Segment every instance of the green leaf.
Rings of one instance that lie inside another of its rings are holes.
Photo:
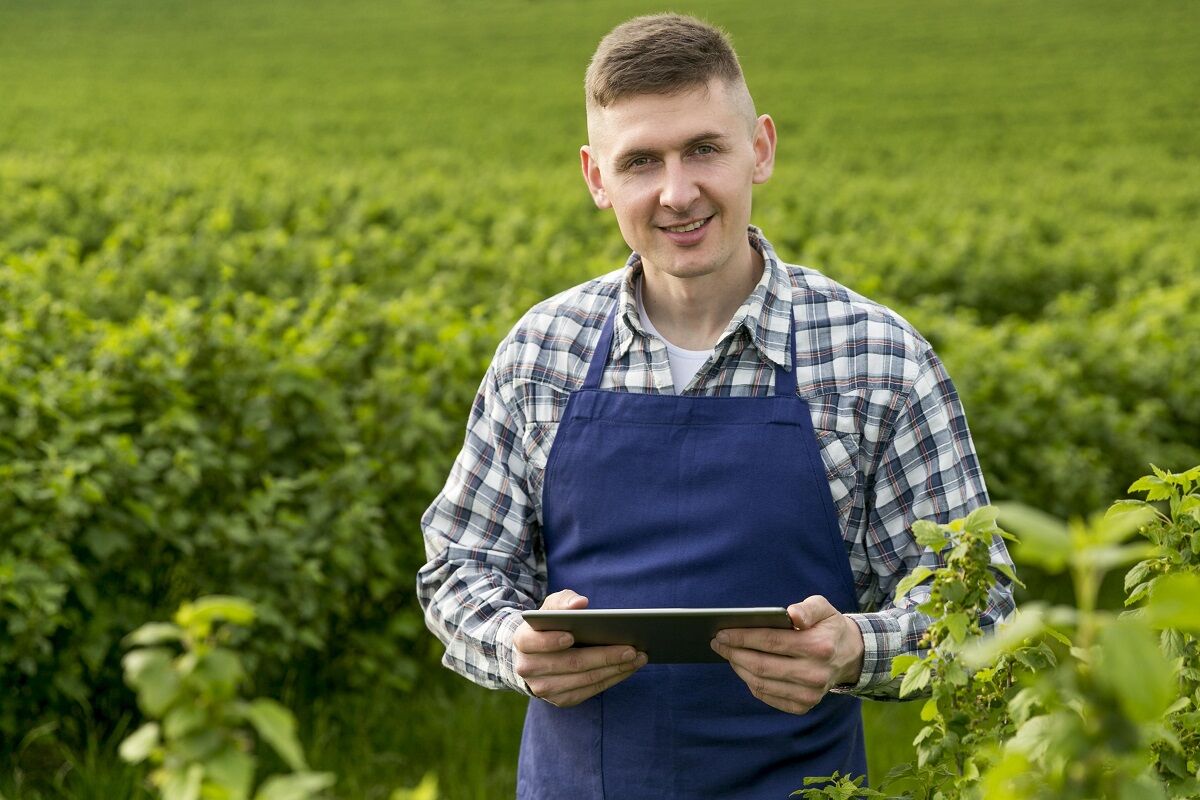
[[[897,677],[904,673],[914,664],[920,660],[918,656],[909,654],[894,657],[891,666],[891,677]]]
[[[1124,589],[1128,594],[1133,587],[1139,584],[1149,573],[1153,566],[1154,562],[1149,560],[1136,563],[1126,574],[1124,580]]]
[[[947,544],[947,537],[941,526],[929,520],[917,520],[912,527],[912,532],[918,544],[939,553]]]
[[[158,648],[145,648],[127,653],[123,660],[126,682],[137,691],[139,705],[148,716],[160,717],[174,701],[178,695],[180,684],[179,676],[171,666],[171,652]]]
[[[182,705],[167,713],[163,721],[163,731],[169,739],[179,738],[203,726],[206,721],[206,714],[203,708],[192,705]]]
[[[1024,755],[1034,762],[1042,761],[1055,744],[1067,738],[1065,734],[1071,727],[1071,720],[1063,712],[1031,717],[1019,727],[1004,746]]]
[[[170,623],[147,623],[125,637],[123,641],[126,647],[138,646],[142,647],[161,644],[171,641],[180,641],[183,637],[183,630],[177,626]]]
[[[395,789],[390,796],[389,800],[438,800],[438,785],[435,773],[426,773],[418,786],[410,789]]]
[[[937,702],[935,698],[929,698],[923,705],[920,714],[920,719],[925,722],[932,722],[939,714]]]
[[[964,612],[956,612],[947,616],[942,620],[945,624],[952,641],[956,644],[962,644],[966,639],[968,626],[970,622],[969,616]]]
[[[265,782],[255,796],[255,800],[306,800],[332,786],[336,780],[335,776],[331,773],[298,772],[291,775],[272,777]]]
[[[1089,547],[1078,555],[1079,563],[1100,571],[1106,572],[1114,568],[1139,561],[1155,553],[1155,546],[1149,543],[1138,543],[1118,546],[1097,546]]]
[[[201,787],[204,775],[204,767],[200,764],[190,764],[185,771],[174,770],[168,773],[169,777],[162,787],[162,800],[199,800]]]
[[[1105,517],[1109,517],[1116,516],[1133,511],[1137,511],[1147,507],[1147,502],[1142,500],[1128,499],[1115,501],[1105,512]]]
[[[1124,604],[1128,606],[1135,604],[1149,596],[1152,583],[1148,581],[1139,584],[1131,589],[1127,590],[1128,594]]]
[[[246,709],[246,716],[258,733],[261,738],[268,742],[271,746],[292,769],[297,771],[308,769],[296,732],[296,721],[290,711],[276,701],[265,698],[261,698],[252,702]]]
[[[1122,782],[1119,787],[1117,800],[1169,800],[1168,794],[1162,783],[1155,777],[1149,774],[1143,774],[1131,780]]]
[[[204,728],[190,732],[179,739],[170,743],[170,748],[172,752],[185,762],[204,762],[221,750],[226,741],[225,734],[218,728]]]
[[[989,666],[1003,653],[1010,652],[1021,646],[1027,639],[1041,634],[1046,628],[1046,622],[1042,608],[1035,604],[1029,604],[1019,611],[1008,621],[998,626],[991,635],[974,640],[961,651],[962,660],[969,669],[976,670]]]
[[[1157,628],[1170,628],[1200,634],[1200,575],[1193,573],[1176,573],[1162,577],[1154,583],[1146,610],[1146,617],[1150,624]]]
[[[128,763],[136,764],[145,760],[160,741],[160,732],[158,723],[150,722],[139,727],[136,731],[121,742],[118,752],[121,758]]]
[[[136,688],[142,675],[146,670],[161,667],[169,667],[173,655],[171,651],[163,648],[146,648],[131,651],[123,657],[122,662],[126,682]]]
[[[985,505],[970,512],[965,521],[965,528],[969,531],[976,532],[980,532],[988,530],[996,525],[999,509],[993,505]]]
[[[193,675],[195,679],[203,682],[212,693],[220,697],[232,697],[245,675],[245,671],[237,654],[230,650],[222,648],[215,648],[198,659]]]
[[[928,658],[917,662],[906,672],[900,688],[900,696],[904,697],[922,690],[928,685],[931,677],[931,665]]]
[[[1137,480],[1127,489],[1127,493],[1146,493],[1147,501],[1156,501],[1169,499],[1172,494],[1170,484],[1159,476],[1144,476]]]
[[[1051,516],[1019,504],[1002,504],[1000,508],[1001,526],[1017,535],[1018,543],[1014,550],[1014,556],[1017,560],[1038,565],[1052,573],[1060,572],[1067,565],[1072,550],[1070,537],[1066,525]]]
[[[1188,516],[1200,523],[1200,496],[1194,495],[1188,495],[1182,499],[1175,511],[1176,517]]]
[[[221,787],[227,792],[226,800],[247,800],[252,787],[255,768],[255,759],[232,745],[207,761],[206,783]]]
[[[931,568],[923,566],[919,566],[914,569],[897,584],[895,595],[897,603],[916,586],[920,584],[935,573]]]
[[[1151,507],[1146,505],[1138,509],[1131,509],[1124,512],[1115,514],[1109,513],[1092,519],[1092,528],[1097,538],[1106,543],[1114,544],[1123,541],[1137,531],[1140,527],[1149,523],[1155,519],[1157,512]]]
[[[1041,698],[1033,688],[1028,687],[1018,691],[1008,702],[1008,708],[1014,722],[1020,725],[1032,717],[1041,704]]]
[[[1156,638],[1149,628],[1137,619],[1125,616],[1102,629],[1098,637],[1100,655],[1095,664],[1095,673],[1098,680],[1115,694],[1122,709],[1128,717],[1138,722],[1150,722],[1160,719],[1174,698],[1176,685],[1173,668],[1158,646]]]
[[[225,621],[238,625],[249,625],[255,618],[255,608],[249,601],[232,596],[215,595],[203,597],[193,602],[183,604],[175,615],[175,622],[186,629],[198,628],[205,636],[214,622]]]
[[[1003,562],[990,563],[991,568],[1008,578],[1010,582],[1019,587],[1025,588],[1025,584],[1018,578],[1013,567]]]

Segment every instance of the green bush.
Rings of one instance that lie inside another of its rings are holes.
[[[423,553],[417,519],[443,479],[474,389],[462,376],[481,374],[499,332],[487,319],[442,303],[438,289],[379,300],[354,285],[319,287],[305,299],[273,299],[235,291],[221,280],[211,297],[179,299],[151,294],[127,322],[93,319],[26,282],[17,268],[0,275],[3,337],[0,341],[0,470],[6,488],[0,500],[0,684],[18,689],[0,711],[0,729],[12,733],[44,715],[92,705],[99,715],[118,713],[128,701],[115,691],[117,639],[136,622],[159,615],[185,598],[208,592],[236,592],[257,604],[264,633],[246,647],[260,681],[304,680],[329,690],[350,686],[410,686],[417,675],[421,624],[411,582]]]
[[[988,325],[977,324],[973,315],[920,311],[909,316],[933,341],[959,388],[989,488],[996,499],[1017,500],[1062,516],[1084,513],[1121,494],[1147,463],[1197,463],[1200,456],[1200,350],[1190,344],[1200,340],[1200,281],[1165,287],[1151,287],[1106,307],[1088,289],[1058,299],[1042,318],[1030,322],[1013,317]]]

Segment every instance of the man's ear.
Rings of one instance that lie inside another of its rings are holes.
[[[773,171],[777,139],[776,129],[772,119],[769,115],[763,114],[756,121],[753,143],[755,158],[755,165],[753,175],[753,183],[758,184],[765,183],[771,176]]]
[[[598,162],[590,146],[585,145],[580,148],[581,167],[584,179],[593,198],[595,205],[600,209],[607,209],[612,207],[604,188]]]

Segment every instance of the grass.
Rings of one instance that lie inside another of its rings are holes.
[[[334,795],[341,800],[388,800],[394,789],[414,786],[430,771],[437,776],[442,800],[493,800],[514,795],[518,749],[526,699],[514,693],[486,690],[450,675],[437,673],[408,697],[367,695],[318,699],[310,705],[298,705],[302,739],[315,769],[334,772],[338,777]],[[53,729],[34,730],[15,750],[7,764],[0,760],[0,800],[149,800],[142,771],[120,763],[115,748],[131,727],[125,722],[107,734],[93,729],[82,748],[69,748],[53,741]],[[912,738],[918,728],[918,703],[868,703],[864,703],[870,775],[875,783],[894,765],[910,757]],[[279,764],[265,757],[264,768]]]
[[[225,153],[238,157],[273,149],[340,161],[418,151],[443,151],[487,165],[574,170],[574,150],[584,139],[580,78],[595,43],[604,32],[631,14],[662,9],[659,4],[623,0],[592,5],[574,0],[469,2],[347,0],[343,3],[215,0],[204,4],[118,0],[109,2],[12,0],[0,9],[0,148],[6,151]],[[671,7],[705,16],[733,31],[758,107],[775,115],[784,138],[804,158],[864,160],[876,164],[916,157],[1046,160],[1065,150],[1123,147],[1185,155],[1194,142],[1195,84],[1200,65],[1195,8],[1186,0],[1165,0],[1148,7],[1108,0],[929,2],[759,3],[751,14],[733,0],[689,1]]]

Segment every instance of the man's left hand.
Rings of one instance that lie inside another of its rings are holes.
[[[771,706],[789,713],[802,714],[814,707],[834,685],[857,683],[861,672],[864,648],[861,632],[854,622],[837,611],[823,596],[815,595],[788,607],[787,611],[794,625],[794,630],[763,628],[730,629],[719,632],[712,642],[713,649],[727,660],[757,698]]]

